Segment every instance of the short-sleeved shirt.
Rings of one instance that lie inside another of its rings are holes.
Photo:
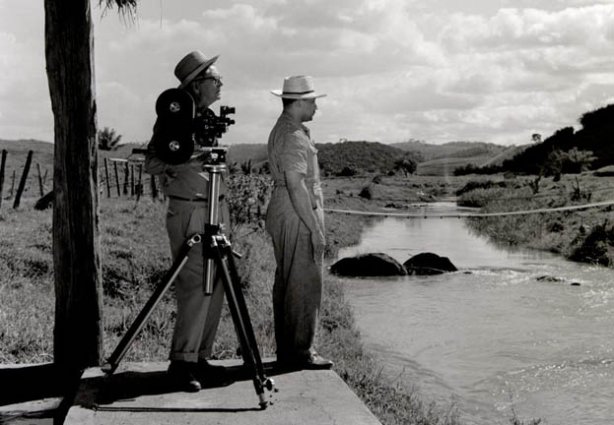
[[[296,122],[289,113],[283,112],[271,132],[268,141],[268,154],[270,171],[277,187],[285,187],[285,171],[295,171],[305,176],[305,183],[312,196],[317,195],[321,192],[319,167],[317,157],[317,150],[314,143],[310,137],[309,129],[300,123]]]

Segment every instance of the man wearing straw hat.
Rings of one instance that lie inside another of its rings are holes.
[[[312,120],[317,107],[316,99],[325,95],[315,93],[312,77],[306,76],[292,76],[285,79],[282,90],[275,90],[271,92],[282,99],[283,111],[272,130],[268,142],[269,165],[274,182],[274,190],[267,210],[266,227],[272,238],[277,266],[273,290],[274,321],[278,363],[283,367],[303,369],[330,369],[333,363],[319,355],[313,348],[322,293],[322,264],[325,241],[324,232],[323,202],[316,148],[310,137],[309,129],[301,123]]]
[[[185,391],[199,391],[201,387],[200,379],[219,379],[225,369],[208,363],[220,318],[223,301],[223,288],[219,279],[214,283],[212,295],[205,295],[203,290],[204,264],[201,243],[189,251],[188,260],[175,281],[177,309],[175,326],[171,344],[169,373],[174,382]],[[203,171],[203,164],[197,157],[178,165],[169,165],[156,156],[154,140],[161,129],[157,121],[152,139],[148,146],[145,168],[148,173],[159,176],[164,193],[169,200],[166,223],[173,259],[177,256],[181,247],[189,235],[201,232],[207,220],[208,198],[208,176]],[[193,51],[185,56],[176,66],[174,72],[180,83],[179,88],[187,91],[195,102],[196,116],[193,123],[196,139],[205,137],[203,126],[198,126],[205,114],[213,113],[208,107],[220,98],[221,76],[214,64],[219,56],[209,58],[199,51]],[[220,213],[226,213],[225,206],[220,203]]]

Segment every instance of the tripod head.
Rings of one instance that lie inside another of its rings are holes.
[[[206,167],[213,166],[221,166],[226,167],[227,147],[218,146],[214,147],[200,147],[199,152],[201,152],[198,158],[202,161],[204,165],[204,169],[209,169]]]

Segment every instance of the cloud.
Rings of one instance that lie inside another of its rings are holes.
[[[317,89],[330,94],[319,102],[320,111],[310,126],[318,142],[342,139],[396,141],[413,137],[431,141],[469,139],[513,143],[525,142],[532,132],[548,133],[575,122],[580,114],[612,100],[614,56],[614,6],[611,2],[576,0],[507,0],[500,2],[476,1],[469,5],[449,0],[426,2],[398,0],[224,0],[172,2],[140,2],[136,23],[126,23],[112,10],[98,20],[101,11],[94,8],[98,124],[113,127],[128,140],[147,140],[155,117],[153,106],[158,93],[178,83],[172,72],[177,61],[190,50],[200,49],[208,55],[221,54],[217,65],[224,76],[223,103],[237,107],[236,122],[225,137],[228,142],[264,142],[281,106],[268,91],[280,87],[284,76],[301,73],[314,75]],[[0,137],[28,137],[53,132],[44,61],[44,9],[39,2],[0,0]]]

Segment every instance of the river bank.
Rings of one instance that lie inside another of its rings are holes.
[[[523,247],[553,252],[573,261],[597,264],[614,268],[614,207],[608,206],[561,212],[551,211],[545,213],[468,219],[468,224],[479,234],[484,235],[501,245],[511,247]],[[610,176],[598,176],[587,172],[576,175],[563,175],[560,180],[530,176],[506,179],[501,176],[495,176],[461,189],[459,199],[459,205],[479,207],[482,212],[493,213],[553,208],[582,205],[614,200],[614,178]]]

